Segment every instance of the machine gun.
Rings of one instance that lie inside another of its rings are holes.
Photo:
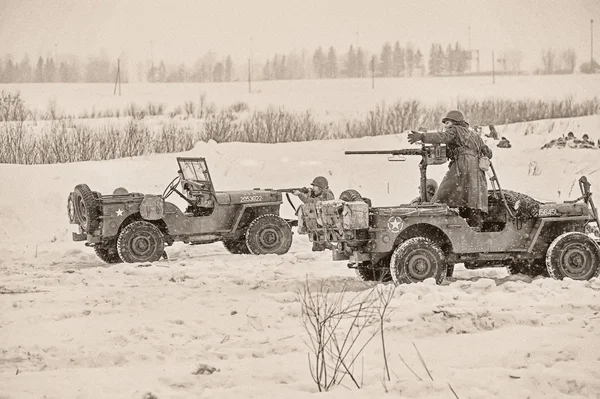
[[[393,156],[388,158],[389,161],[405,161],[404,156],[415,155],[421,156],[421,160],[419,164],[420,176],[420,196],[422,202],[427,202],[427,198],[426,183],[427,179],[426,170],[428,165],[439,165],[447,162],[446,150],[446,146],[441,144],[422,144],[421,149],[408,149],[386,150],[362,151],[345,151],[345,155],[380,155],[387,154]]]
[[[300,188],[291,188],[275,189],[271,190],[273,191],[285,193],[292,193],[296,191],[300,191],[302,193],[307,194],[311,192],[310,188],[302,187]]]
[[[310,188],[304,187],[300,187],[298,188],[292,188],[272,189],[272,191],[278,192],[285,193],[288,202],[296,214],[297,210],[297,209],[294,205],[289,195],[291,193],[295,193],[293,192],[298,191],[304,194],[310,194],[311,190]]]

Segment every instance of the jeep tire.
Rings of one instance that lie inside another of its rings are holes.
[[[434,278],[437,284],[441,284],[447,274],[447,266],[444,254],[439,246],[431,240],[425,237],[413,237],[401,243],[393,252],[390,262],[390,269],[393,281],[398,284],[421,282],[429,278]]]
[[[117,240],[113,240],[108,243],[104,244],[97,244],[93,247],[96,254],[100,259],[106,263],[111,264],[121,263],[122,261],[119,255],[117,248]]]
[[[80,184],[74,188],[72,200],[73,203],[75,220],[82,228],[85,232],[90,233],[94,231],[99,226],[99,213],[100,215],[98,196],[94,194],[86,184]]]
[[[234,239],[229,239],[223,240],[223,244],[226,249],[232,254],[251,254],[246,243],[245,236],[240,237],[242,238]]]
[[[557,237],[550,245],[546,254],[546,264],[547,270],[550,276],[555,279],[561,280],[566,277],[576,280],[590,280],[591,278],[598,277],[600,273],[600,248],[594,240],[585,234],[580,232],[567,232]]]
[[[506,266],[507,270],[510,275],[521,274],[525,275],[532,278],[539,276],[548,277],[549,275],[544,260],[535,260],[531,262],[521,261],[514,261],[510,263]]]
[[[368,263],[362,263],[357,265],[355,269],[357,276],[361,278],[361,280],[366,281],[374,281],[384,283],[392,281],[392,277],[390,273],[390,256],[386,256],[381,259],[373,266]]]
[[[270,214],[265,214],[258,217],[251,222],[246,232],[246,245],[251,254],[255,255],[274,254],[281,255],[287,253],[292,243],[292,232],[288,223],[283,219],[276,215]]]
[[[118,254],[123,261],[128,263],[145,262],[153,262],[158,260],[163,256],[165,244],[164,236],[158,227],[151,223],[146,221],[134,221],[123,228],[118,236],[117,245]]]

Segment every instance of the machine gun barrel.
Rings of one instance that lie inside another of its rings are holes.
[[[345,151],[346,155],[379,155],[385,154],[392,155],[423,155],[424,151],[423,149],[419,149],[413,148],[415,149],[408,149],[388,150],[384,150],[362,151]]]
[[[280,192],[285,193],[292,193],[295,191],[300,191],[301,193],[308,194],[310,191],[310,189],[305,187],[300,187],[298,188],[288,188],[276,189],[272,189],[272,191]]]

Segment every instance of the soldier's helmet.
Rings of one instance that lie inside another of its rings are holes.
[[[584,134],[582,137],[583,140],[589,140],[589,138],[588,134]]]
[[[428,191],[431,189],[437,192],[438,184],[434,179],[427,179],[426,183],[426,187]]]
[[[316,176],[318,177],[315,177],[311,184],[312,185],[314,185],[322,189],[322,190],[326,190],[328,187],[328,181],[325,177],[321,176]]]
[[[573,132],[569,132],[567,136],[567,137],[572,138],[574,138],[575,137]]]
[[[444,123],[448,120],[450,120],[456,122],[465,122],[465,119],[463,113],[457,110],[453,110],[448,112],[446,116],[442,119],[442,123]]]

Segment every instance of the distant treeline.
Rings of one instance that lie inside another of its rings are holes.
[[[339,52],[331,46],[327,49],[320,47],[311,52],[305,50],[275,55],[266,60],[249,62],[235,65],[230,55],[220,56],[211,51],[202,55],[191,65],[170,63],[164,60],[148,61],[133,66],[125,61],[120,64],[121,82],[227,82],[247,79],[249,65],[252,80],[322,79],[375,77],[444,76],[487,73],[479,68],[480,55],[478,50],[466,50],[458,43],[444,45],[434,42],[430,47],[427,61],[421,50],[410,44],[403,45],[397,40],[393,45],[386,41],[378,53],[369,54],[359,46],[350,45],[347,50]],[[105,55],[90,58],[84,63],[76,56],[38,57],[34,64],[27,54],[18,62],[9,55],[0,58],[0,83],[26,83],[79,82],[102,83],[114,82],[117,74],[117,60],[111,60]],[[540,66],[534,73],[547,74],[575,73],[577,65],[575,51],[571,49],[560,51],[545,48],[541,51]],[[494,69],[498,74],[516,74],[523,73],[521,66],[523,55],[520,51],[507,51],[496,54]],[[586,73],[600,70],[596,62],[592,67],[589,62],[580,65],[580,71]]]

